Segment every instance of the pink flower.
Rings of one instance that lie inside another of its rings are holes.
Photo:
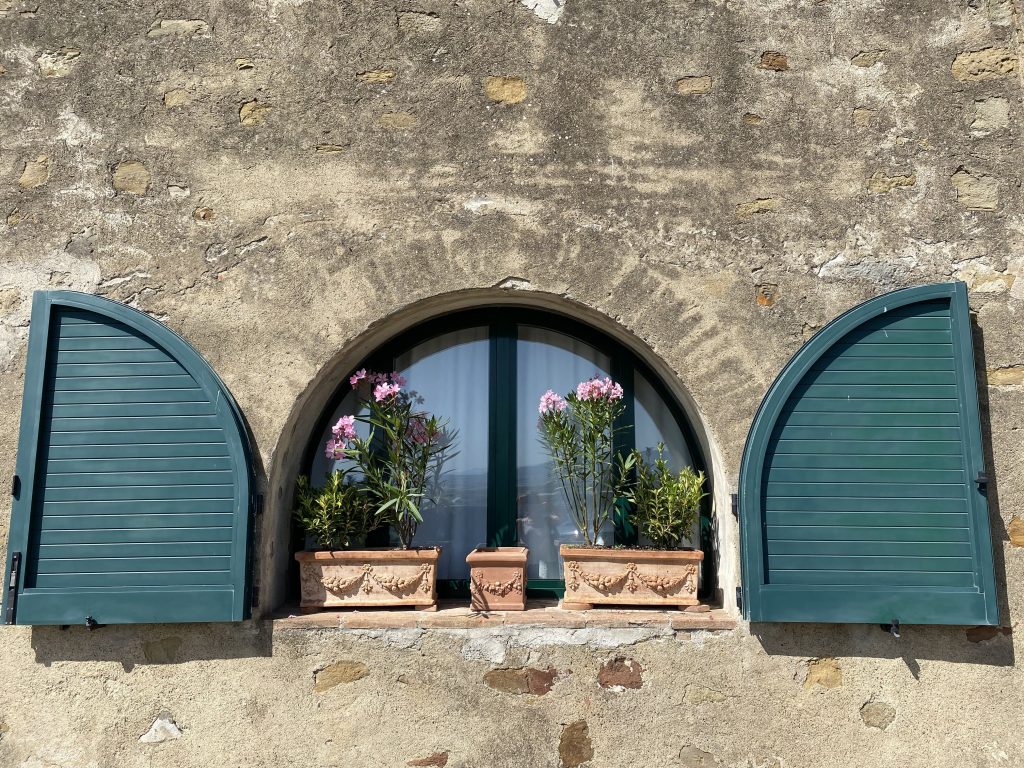
[[[426,421],[423,417],[418,416],[413,418],[408,422],[407,433],[412,442],[418,444],[425,444],[431,441],[432,435],[428,432]]]
[[[327,458],[335,460],[342,460],[345,456],[345,446],[343,442],[332,439],[327,441],[325,454]]]
[[[350,385],[353,389],[357,386],[358,382],[368,377],[367,371],[365,368],[355,372],[349,379]]]
[[[382,402],[396,395],[401,391],[401,387],[397,384],[389,383],[385,381],[376,385],[373,392],[375,400],[378,402]]]
[[[550,389],[541,396],[539,407],[539,414],[544,415],[553,412],[558,412],[563,411],[566,407],[566,400]]]
[[[341,417],[337,423],[332,428],[332,434],[342,443],[347,443],[357,437],[355,426],[355,416],[349,415]]]
[[[591,400],[606,399],[610,401],[620,400],[623,396],[623,390],[621,386],[607,377],[603,379],[596,377],[595,378],[579,383],[576,389],[577,398],[582,401]]]
[[[391,382],[401,388],[406,386],[407,382],[407,378],[397,372],[392,372],[389,376]]]

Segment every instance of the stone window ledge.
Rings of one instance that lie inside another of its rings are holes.
[[[555,601],[528,601],[526,611],[497,611],[485,613],[475,613],[461,601],[440,601],[438,611],[432,612],[405,609],[325,611],[311,614],[298,614],[286,607],[274,617],[274,627],[282,629],[363,629],[434,628],[457,629],[492,628],[504,626],[528,626],[576,629],[591,628],[641,628],[682,631],[695,630],[725,631],[735,629],[737,620],[721,608],[701,611],[592,609],[587,611],[561,610]]]

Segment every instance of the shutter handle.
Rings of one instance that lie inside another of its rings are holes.
[[[880,624],[880,628],[884,631],[892,635],[896,639],[901,639],[900,628],[900,620],[894,617],[889,624]]]

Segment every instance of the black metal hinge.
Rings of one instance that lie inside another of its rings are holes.
[[[14,552],[12,556],[11,568],[9,575],[7,602],[7,608],[5,618],[5,624],[11,625],[15,623],[16,613],[17,592],[19,579],[22,556],[21,552]]]
[[[979,470],[975,479],[975,483],[977,484],[979,492],[986,495],[988,488],[989,478],[985,470]]]
[[[736,586],[736,605],[738,610],[742,611],[743,606],[742,599],[742,587]]]
[[[730,495],[731,499],[731,511],[734,517],[738,520],[739,514],[739,507],[738,494],[734,493]]]
[[[21,489],[21,481],[19,475],[14,475],[12,479],[11,494],[16,500],[20,497]]]

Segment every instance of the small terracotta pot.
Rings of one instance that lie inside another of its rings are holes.
[[[562,607],[569,610],[586,610],[600,604],[682,607],[698,604],[697,592],[700,564],[704,556],[703,551],[623,549],[567,546],[563,544],[559,547],[564,566],[565,590]]]
[[[526,547],[478,547],[467,556],[466,560],[470,567],[471,608],[476,611],[507,610],[525,610],[525,601],[526,567],[528,551]]]
[[[301,598],[300,609],[305,612],[328,608],[413,606],[421,610],[437,610],[436,576],[437,564],[441,549],[437,547],[405,550],[385,549],[372,549],[345,551],[305,551],[294,554],[300,569]]]

